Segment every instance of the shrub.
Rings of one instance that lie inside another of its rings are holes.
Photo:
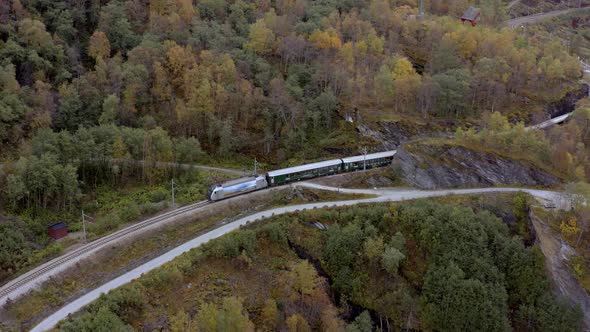
[[[215,257],[235,258],[244,250],[252,254],[256,246],[256,233],[251,230],[241,230],[237,232],[231,233],[213,241],[208,249],[209,254]]]
[[[140,209],[142,215],[151,215],[156,213],[161,210],[166,209],[168,206],[168,202],[162,202],[158,203],[148,203],[141,205],[139,209]]]
[[[127,206],[120,210],[119,215],[120,219],[124,222],[129,222],[134,221],[138,219],[140,215],[140,211],[138,206],[136,203],[132,202],[127,205]]]
[[[170,193],[165,189],[163,188],[159,188],[154,191],[150,193],[149,198],[150,202],[155,203],[157,203],[163,201],[167,199]]]
[[[267,235],[270,240],[282,246],[286,246],[288,241],[287,237],[287,233],[282,223],[277,222],[273,222],[265,225],[260,230]]]
[[[122,222],[118,214],[114,213],[109,213],[109,214],[97,218],[95,222],[87,224],[87,233],[99,235],[104,233],[108,231],[117,229]]]

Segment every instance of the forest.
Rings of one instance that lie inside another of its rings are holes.
[[[527,242],[526,237],[531,230],[527,214],[527,198],[523,193],[507,197],[469,197],[460,205],[422,201],[404,204],[375,205],[312,211],[279,217],[226,235],[190,252],[134,282],[100,298],[79,316],[60,324],[59,331],[89,331],[98,326],[110,326],[118,330],[159,329],[174,331],[272,330],[307,331],[313,330],[346,331],[396,330],[403,329],[449,331],[477,330],[482,331],[579,331],[582,316],[551,293],[544,265],[544,259],[537,246]],[[510,217],[504,221],[486,209],[489,208]],[[328,230],[319,230],[311,222],[321,222]]]
[[[179,163],[199,163],[247,170],[255,157],[264,170],[355,154],[364,146],[379,151],[381,143],[361,135],[357,127],[398,121],[428,128],[425,135],[452,134],[443,142],[491,151],[541,165],[566,182],[582,184],[590,178],[590,103],[581,100],[571,122],[546,132],[526,131],[523,127],[547,116],[545,108],[578,89],[582,68],[576,56],[585,54],[586,33],[580,33],[579,47],[564,47],[563,41],[536,30],[508,30],[502,26],[508,15],[502,0],[425,0],[427,16],[419,21],[417,0],[77,0],[0,0],[0,239],[0,283],[58,254],[74,243],[50,241],[46,227],[57,221],[67,221],[71,232],[81,231],[81,210],[93,217],[87,233],[90,239],[110,233],[123,225],[169,208],[170,182],[173,178],[179,185],[178,199],[181,204],[202,200],[208,186],[225,178],[210,172],[180,169]],[[504,299],[513,292],[502,280],[508,271],[489,261],[481,263],[493,270],[473,283],[471,274],[459,263],[431,273],[433,281],[442,275],[452,275],[476,291],[495,296],[489,306],[505,326],[545,325],[555,318],[536,302],[546,288],[530,299]],[[358,319],[359,327],[377,314],[402,327],[401,315],[420,316],[425,327],[438,324],[436,295],[412,293],[415,287],[427,289],[425,269],[418,281],[409,275],[397,291],[410,292],[412,315],[405,311],[376,313],[376,303],[361,295],[355,280],[337,273],[357,274],[362,268],[316,255],[327,275],[315,279],[329,278],[348,300],[370,309]],[[390,236],[379,239],[361,224],[341,230],[372,239],[371,245],[389,255],[384,261],[379,251],[364,268],[385,269],[380,277],[395,279],[410,255]],[[569,240],[587,234],[589,214],[577,213],[563,225]],[[221,315],[252,309],[252,305],[230,298],[206,309]],[[467,6],[476,4],[482,10],[482,19],[475,28],[458,20]],[[318,317],[300,313],[285,324],[320,326]],[[112,307],[92,313],[134,325]],[[189,311],[174,318],[189,325],[194,315]],[[267,310],[288,313],[281,303],[269,303]],[[234,322],[247,329],[261,324],[261,320]],[[310,267],[304,264],[292,268],[306,274]],[[310,292],[298,290],[302,304]],[[405,241],[419,241],[404,230]],[[435,304],[422,308],[420,300]]]
[[[481,1],[488,25],[472,28],[455,19],[468,3],[464,1],[433,1],[429,3],[430,18],[422,22],[411,19],[417,11],[414,2],[364,1],[240,1],[210,0],[194,3],[189,0],[158,0],[145,4],[138,0],[86,1],[72,3],[64,1],[32,0],[11,2],[0,7],[0,46],[2,101],[0,144],[4,155],[12,156],[43,128],[59,132],[110,124],[119,126],[149,129],[160,127],[174,137],[194,137],[210,153],[226,154],[251,152],[275,162],[291,156],[302,150],[317,150],[317,145],[334,127],[338,113],[357,112],[367,117],[382,117],[392,113],[403,115],[464,118],[495,110],[526,120],[543,105],[562,98],[580,75],[580,64],[555,41],[546,46],[516,32],[494,29],[504,17],[502,2],[495,0]]]

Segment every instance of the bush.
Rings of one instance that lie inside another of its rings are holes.
[[[159,203],[147,203],[140,206],[140,210],[142,215],[151,215],[156,213],[168,207],[168,202],[161,202]]]
[[[244,250],[252,254],[256,246],[256,233],[251,230],[241,230],[237,232],[231,233],[213,241],[208,249],[208,253],[212,256],[216,257],[235,258]]]
[[[94,200],[84,204],[82,208],[84,211],[84,212],[88,214],[93,213],[99,210],[100,206],[96,200]]]
[[[157,203],[166,200],[170,194],[166,189],[162,188],[159,188],[154,191],[150,193],[149,198],[150,202],[155,203]]]
[[[282,223],[277,222],[273,222],[265,225],[261,228],[261,232],[266,234],[270,240],[282,246],[286,246],[288,243],[287,233]]]
[[[140,216],[140,212],[139,208],[136,203],[132,202],[133,203],[130,203],[125,207],[120,210],[119,215],[120,219],[124,222],[129,222],[137,220]]]
[[[87,232],[96,235],[100,235],[109,231],[117,229],[122,222],[118,214],[114,213],[110,213],[106,215],[97,218],[95,222],[87,224]]]

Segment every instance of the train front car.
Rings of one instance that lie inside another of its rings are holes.
[[[261,176],[251,177],[242,178],[235,180],[229,181],[219,185],[213,186],[209,189],[208,195],[208,199],[212,201],[217,201],[226,198],[257,190],[262,189],[268,187],[268,185],[265,177]]]

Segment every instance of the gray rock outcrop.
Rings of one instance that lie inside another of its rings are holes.
[[[471,150],[460,146],[433,146],[421,144],[417,150],[408,151],[400,147],[394,159],[394,167],[400,169],[405,182],[422,189],[428,189],[500,185],[541,186],[551,186],[560,183],[559,178],[533,165],[499,156],[491,153]]]

